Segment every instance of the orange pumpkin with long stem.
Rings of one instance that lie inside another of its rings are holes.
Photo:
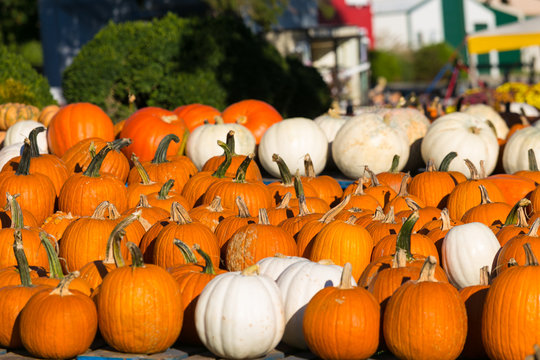
[[[392,207],[381,220],[374,220],[365,225],[366,230],[369,232],[373,240],[374,245],[378,243],[381,239],[387,235],[393,234],[397,234],[401,228],[402,224],[401,219],[396,219],[394,212]]]
[[[389,186],[397,193],[399,193],[402,186],[403,178],[408,174],[397,170],[399,166],[400,156],[396,154],[393,158],[391,166],[389,170],[376,174],[379,181]],[[406,186],[410,183],[412,179],[409,174],[409,178],[406,181]]]
[[[204,204],[203,203],[203,198],[208,188],[217,181],[232,181],[232,175],[230,178],[226,175],[228,170],[231,166],[233,155],[228,145],[218,140],[218,145],[224,149],[224,156],[222,161],[214,171],[201,171],[192,176],[185,184],[182,190],[182,195],[186,200],[190,208]]]
[[[174,187],[175,181],[174,179],[169,179],[164,183],[158,191],[147,194],[147,200],[149,205],[153,207],[158,207],[166,210],[170,209],[173,203],[177,203],[181,204],[184,208],[189,209],[191,208],[187,200],[178,192],[174,190],[170,190]]]
[[[526,211],[525,208],[530,205],[530,201],[525,198],[519,201],[512,209],[508,215],[504,223],[495,234],[502,248],[512,237],[519,235],[524,234],[529,231],[529,225],[527,221]]]
[[[340,284],[335,287],[325,287],[314,295],[305,308],[303,324],[304,337],[309,349],[318,356],[324,359],[366,359],[375,353],[378,347],[379,341],[380,307],[372,294],[360,287],[351,286],[352,268],[350,263],[345,263]],[[331,328],[335,331],[327,331]]]
[[[66,359],[75,357],[87,351],[94,339],[97,331],[98,319],[96,307],[93,301],[87,296],[75,290],[69,290],[69,283],[79,274],[75,272],[70,274],[63,279],[56,288],[43,290],[37,293],[28,301],[20,315],[21,339],[25,349],[34,356],[42,358]],[[56,330],[52,333],[46,331],[51,329]]]
[[[108,142],[100,138],[95,137],[82,140],[68,149],[62,157],[70,174],[84,172],[87,168],[97,153],[107,146]],[[125,183],[130,170],[130,166],[129,161],[121,151],[119,147],[114,147],[105,157],[100,168],[100,172],[104,174],[108,174],[120,180]]]
[[[0,209],[0,228],[7,228],[12,227],[13,220],[13,216],[10,205],[9,200],[4,207]],[[33,214],[26,210],[21,209],[23,220],[23,225],[29,227],[39,227],[39,225],[35,218]],[[16,197],[20,196],[17,193],[15,196]]]
[[[199,295],[207,284],[217,275],[227,271],[215,268],[209,256],[202,250],[198,244],[194,244],[193,249],[204,259],[204,263],[196,263],[188,266],[182,265],[168,269],[171,274],[180,285],[184,315],[182,329],[178,339],[179,342],[192,345],[203,345],[197,333],[195,326],[195,309]],[[194,255],[189,247],[177,239],[173,241],[183,252],[185,256],[190,256],[194,258]]]
[[[266,257],[273,256],[278,253],[288,256],[297,256],[297,251],[296,242],[292,236],[280,227],[271,225],[268,220],[265,208],[260,208],[259,213],[258,222],[253,224],[246,225],[238,229],[232,236],[228,242],[225,254],[225,266],[230,271],[240,271],[254,264],[258,261]]]
[[[395,291],[386,306],[383,321],[383,329],[385,342],[392,353],[396,356],[403,359],[456,359],[463,349],[467,331],[467,318],[465,306],[459,295],[457,289],[448,283],[438,282],[434,277],[436,263],[435,258],[430,256],[426,260],[418,279],[407,281]]]
[[[127,210],[127,191],[124,183],[120,180],[107,174],[101,174],[101,166],[105,157],[110,151],[127,145],[130,141],[126,139],[120,139],[108,144],[94,157],[86,170],[82,173],[76,173],[71,175],[66,181],[60,192],[58,199],[58,209],[64,212],[69,212],[78,216],[88,216],[92,215],[96,207],[102,202],[106,200],[115,205],[116,209],[121,212]]]
[[[407,199],[412,200],[421,208],[425,207],[425,203],[421,199],[416,196],[409,194],[407,190],[407,185],[410,180],[411,176],[409,174],[405,174],[402,179],[401,185],[396,195],[393,199],[388,202],[384,208],[387,213],[392,205],[396,214],[403,210],[410,210],[409,204],[407,203]]]
[[[380,182],[375,174],[366,166],[365,170],[369,175],[371,179],[371,186],[364,189],[365,193],[374,197],[379,203],[383,208],[393,199],[394,199],[397,194],[393,189],[393,188],[385,184]]]
[[[37,134],[46,130],[44,127],[37,127],[30,131],[28,138],[30,145],[30,152],[31,160],[29,170],[29,174],[40,173],[46,175],[51,180],[54,185],[56,194],[59,194],[61,187],[69,175],[66,164],[60,158],[55,155],[49,154],[40,154],[37,142]],[[8,161],[3,167],[1,171],[17,171],[22,156],[17,156]]]
[[[165,219],[169,216],[169,212],[159,207],[151,206],[148,202],[146,195],[142,194],[140,196],[139,202],[136,206],[125,211],[122,215],[128,215],[140,210],[140,215],[138,219],[146,232],[153,224],[161,220]]]
[[[0,317],[2,320],[0,323],[0,346],[4,348],[17,349],[22,347],[22,343],[20,337],[20,322],[18,321],[19,315],[25,305],[32,296],[37,292],[46,287],[42,286],[35,286],[32,282],[30,271],[23,247],[21,231],[17,229],[14,234],[13,251],[16,259],[19,279],[19,284],[0,286]]]
[[[492,202],[484,185],[479,185],[481,196],[481,200],[480,204],[471,208],[464,213],[461,219],[464,223],[479,222],[484,224],[490,227],[493,226],[499,227],[503,225],[513,207],[505,202]]]
[[[333,206],[337,204],[343,196],[343,189],[336,179],[327,175],[321,175],[317,176],[315,173],[313,164],[310,155],[306,154],[304,158],[304,170],[306,175],[301,177],[302,182],[312,185],[317,192],[317,196],[325,201],[329,206]]]
[[[231,163],[223,176],[226,177],[234,177],[240,165],[246,157],[235,153],[235,149],[234,130],[230,130],[227,135],[226,140],[226,144],[231,154]],[[225,159],[227,155],[225,151],[223,155],[214,156],[207,160],[200,171],[202,172],[206,171],[211,172],[215,172]],[[253,181],[262,181],[263,179],[259,168],[256,162],[251,162],[246,171],[246,179]]]
[[[189,210],[189,214],[191,218],[199,221],[207,226],[214,232],[219,223],[226,218],[230,216],[234,216],[235,212],[232,210],[223,208],[221,204],[221,198],[218,196],[208,205],[202,205],[193,209]]]
[[[347,205],[344,209],[345,210],[352,208],[364,209],[365,210],[374,211],[381,205],[377,199],[371,195],[364,193],[364,178],[360,177],[358,180],[358,184],[355,188],[354,191],[346,195],[350,195],[350,199]]]
[[[110,272],[104,279],[96,299],[100,332],[107,343],[118,351],[129,353],[148,354],[163,352],[175,342],[180,333],[183,320],[183,309],[180,287],[173,277],[165,269],[152,264],[144,264],[141,251],[132,243],[128,243],[133,261],[133,265],[120,267]]]
[[[231,216],[224,219],[219,223],[214,232],[218,240],[218,244],[220,248],[221,254],[224,259],[227,243],[234,233],[240,228],[248,224],[257,222],[257,217],[251,216],[250,212],[247,206],[240,195],[235,199],[236,203],[236,206],[238,209],[237,215]]]
[[[532,250],[536,253],[540,253],[540,236],[538,233],[540,226],[540,219],[536,219],[532,224],[528,232],[524,234],[517,235],[507,241],[503,247],[500,250],[497,257],[497,264],[496,268],[499,275],[503,272],[507,271],[509,267],[508,262],[509,264],[510,259],[514,259],[519,265],[525,265],[527,258],[523,246],[524,244],[528,243]]]
[[[184,185],[190,177],[198,172],[197,168],[188,157],[181,155],[171,155],[167,156],[171,142],[180,142],[180,138],[174,134],[170,134],[163,137],[159,144],[151,161],[145,159],[136,152],[136,154],[140,157],[142,165],[147,172],[149,179],[156,182],[163,183],[170,179],[175,179],[175,190],[181,193]],[[138,171],[133,167],[128,175],[127,184],[139,183],[141,179]],[[185,142],[184,138],[181,142]]]
[[[269,220],[271,224],[276,225],[287,219],[298,215],[299,207],[297,206],[291,207],[290,202],[292,195],[289,191],[283,197],[282,201],[279,205],[270,207],[266,209]]]
[[[12,194],[20,194],[18,201],[20,207],[32,213],[38,223],[42,222],[50,215],[54,212],[56,197],[55,186],[48,176],[41,173],[30,173],[31,157],[31,146],[29,140],[26,138],[18,169],[14,172],[0,172],[0,194],[5,194],[8,192]],[[0,206],[4,207],[7,202],[3,195],[0,202]]]
[[[409,209],[400,211],[394,215],[395,217],[400,219],[407,218],[413,211],[418,211],[419,218],[414,227],[412,232],[419,232],[422,227],[426,224],[432,221],[439,219],[441,214],[442,210],[438,208],[430,206],[426,206],[422,207],[415,201],[411,198],[406,197],[404,200],[407,205]]]
[[[155,192],[159,192],[164,183],[152,181],[149,177],[146,171],[139,161],[137,156],[132,152],[131,160],[135,168],[138,172],[142,182],[136,183],[132,183],[127,186],[127,204],[128,208],[135,207],[140,200],[140,195],[142,194],[147,195]]]
[[[273,200],[273,204],[277,205],[281,202],[283,197],[287,192],[291,192],[292,196],[292,199],[296,198],[296,192],[294,192],[294,179],[287,165],[281,157],[277,154],[272,154],[272,161],[276,162],[280,173],[280,181],[271,182],[267,186]],[[317,193],[314,187],[310,185],[303,184],[304,188],[304,193],[306,197],[317,197]]]

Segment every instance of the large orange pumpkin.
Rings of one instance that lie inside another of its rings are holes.
[[[247,99],[231,104],[222,112],[222,116],[225,123],[238,123],[243,125],[251,131],[255,137],[257,145],[259,143],[265,131],[273,124],[283,120],[281,114],[272,106],[264,101],[252,99]]]
[[[106,113],[99,107],[91,103],[84,102],[70,104],[63,107],[58,111],[52,119],[48,127],[47,134],[47,139],[51,153],[60,157],[72,146],[84,139],[92,137],[98,137],[108,141],[114,141],[114,126],[112,121]]]
[[[221,115],[221,112],[212,106],[203,104],[193,103],[194,104],[183,105],[177,108],[173,111],[185,124],[190,133],[197,127],[204,124],[206,120],[208,123],[215,124],[215,117]]]
[[[146,107],[137,111],[127,118],[123,128],[120,134],[120,138],[128,138],[132,139],[132,144],[122,149],[128,160],[133,152],[138,156],[141,162],[152,160],[159,144],[164,137],[169,134],[175,134],[182,140],[186,131],[186,125],[179,117],[172,112],[158,107]],[[184,142],[176,144],[171,144],[167,151],[167,155],[173,155],[179,152],[180,147],[184,145]]]

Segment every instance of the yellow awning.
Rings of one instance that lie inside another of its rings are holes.
[[[469,54],[480,54],[489,52],[493,50],[500,51],[505,51],[514,50],[529,46],[540,45],[540,18],[534,18],[534,19],[502,26],[492,30],[485,30],[472,34],[467,37],[467,43]]]

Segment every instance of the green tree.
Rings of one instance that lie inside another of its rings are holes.
[[[413,68],[415,81],[429,81],[433,79],[444,65],[450,60],[452,55],[454,52],[454,48],[450,45],[446,43],[439,43],[426,46],[419,49],[413,53]]]

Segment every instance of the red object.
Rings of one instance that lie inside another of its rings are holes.
[[[373,49],[375,45],[375,39],[373,34],[372,15],[370,1],[366,1],[366,5],[362,6],[350,5],[346,3],[346,0],[330,0],[335,10],[335,14],[333,18],[329,19],[319,16],[319,23],[331,25],[354,25],[365,29],[370,42],[369,49]]]

